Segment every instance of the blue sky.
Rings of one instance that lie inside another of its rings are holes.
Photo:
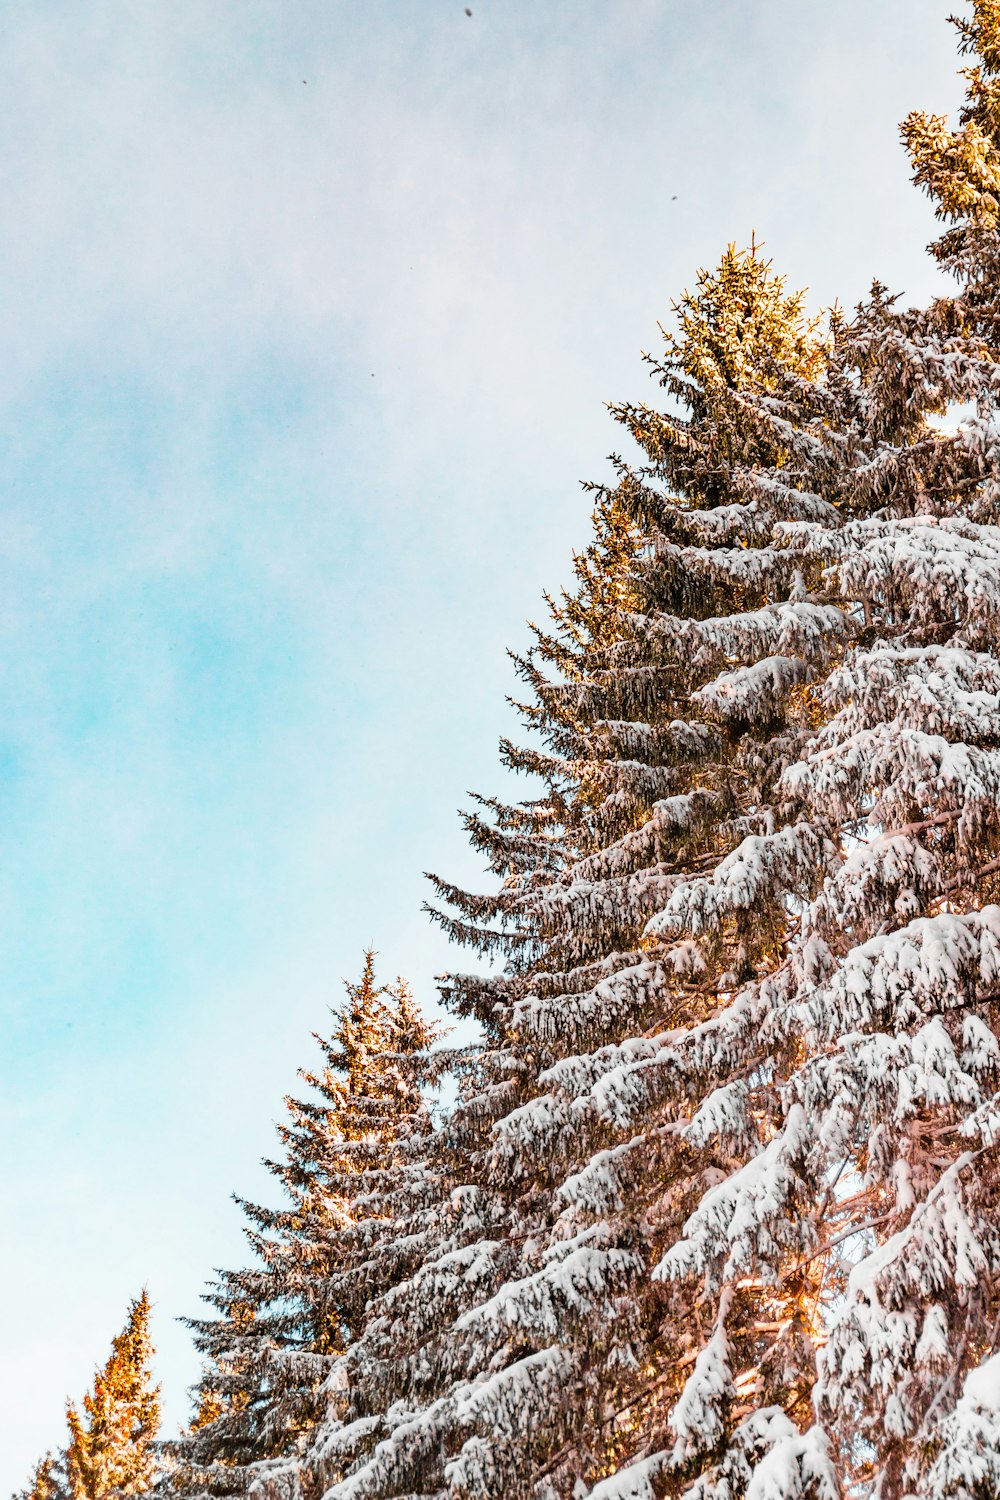
[[[310,1038],[369,942],[430,1001],[435,971],[459,964],[420,913],[426,867],[474,884],[480,877],[454,817],[468,787],[491,792],[512,677],[506,653],[586,537],[588,507],[576,481],[601,476],[620,438],[601,403],[648,393],[639,355],[696,269],[754,230],[813,303],[856,300],[874,274],[917,300],[937,283],[922,249],[934,228],[898,148],[897,122],[910,107],[953,108],[959,92],[944,0],[753,0],[472,0],[472,18],[453,0],[171,0],[170,5],[25,0],[0,5],[0,298],[5,336],[0,375],[0,1113],[3,1129],[0,1253],[7,1292],[0,1372],[0,1489],[18,1486],[43,1448],[60,1441],[62,1400],[81,1393],[138,1287],[150,1284],[169,1420],[180,1421],[196,1366],[177,1316],[192,1311],[210,1269],[241,1257],[239,1215],[227,1195],[269,1192],[258,1163]]]

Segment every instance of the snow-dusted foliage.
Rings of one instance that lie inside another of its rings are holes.
[[[448,1063],[445,1055],[430,1057],[435,1028],[423,1020],[404,981],[378,986],[369,949],[360,982],[346,985],[347,1001],[335,1015],[332,1037],[318,1039],[325,1059],[321,1072],[300,1074],[312,1092],[304,1099],[286,1099],[289,1120],[278,1128],[284,1150],[280,1161],[266,1163],[285,1189],[286,1205],[277,1209],[241,1203],[250,1222],[246,1232],[257,1258],[250,1267],[222,1273],[205,1298],[217,1316],[190,1322],[205,1363],[190,1431],[164,1450],[168,1489],[185,1494],[241,1495],[250,1492],[268,1500],[298,1500],[301,1476],[300,1460],[309,1432],[328,1408],[324,1387],[343,1352],[361,1332],[370,1296],[404,1278],[419,1260],[439,1215],[434,1186],[426,1164],[432,1129],[421,1088]]]
[[[927,1500],[977,1500],[1000,1493],[1000,1355],[993,1355],[966,1375],[961,1397],[940,1424],[937,1436],[938,1447],[926,1481]]]
[[[456,940],[502,965],[445,980],[447,1003],[481,1023],[484,1041],[434,1153],[430,1207],[397,1274],[378,1277],[316,1395],[326,1414],[299,1456],[259,1471],[259,1493],[361,1500],[408,1496],[567,1500],[831,1500],[844,1495],[982,1500],[997,1493],[1000,1421],[995,1346],[1000,1328],[1000,477],[1000,0],[976,0],[961,35],[974,60],[960,129],[917,115],[904,126],[916,172],[950,226],[934,252],[957,277],[957,295],[904,312],[879,284],[851,319],[835,313],[821,334],[757,252],[730,252],[676,307],[677,328],[655,368],[668,406],[615,410],[642,457],[596,494],[595,535],[521,669],[530,746],[503,745],[505,763],[539,779],[538,795],[513,807],[485,798],[465,820],[496,881],[480,896],[436,880],[439,919]]]
[[[782,783],[827,717],[817,692],[859,634],[853,611],[806,575],[811,563],[775,531],[779,521],[808,519],[822,534],[838,525],[838,508],[788,478],[788,438],[762,400],[820,375],[825,355],[800,308],[758,254],[732,251],[679,307],[680,329],[657,370],[676,412],[624,407],[618,414],[650,460],[597,498],[597,538],[577,562],[578,588],[553,605],[554,627],[520,666],[533,698],[524,709],[544,748],[504,747],[508,762],[543,779],[545,795],[514,808],[487,801],[466,822],[501,881],[498,893],[475,897],[438,881],[453,936],[508,960],[503,973],[447,980],[449,1003],[481,1021],[487,1042],[450,1126],[446,1160],[457,1191],[434,1254],[369,1308],[369,1323],[328,1384],[330,1414],[310,1452],[312,1482],[332,1500],[395,1495],[605,1495],[658,1494],[712,1477],[708,1494],[742,1494],[755,1474],[763,1497],[785,1476],[795,1495],[831,1494],[836,1457],[794,1406],[809,1398],[811,1344],[786,1288],[757,1285],[763,1260],[809,1257],[818,1241],[793,1210],[812,1188],[811,1136],[802,1104],[780,1102],[774,1069],[789,1043],[758,1034],[768,1006],[748,1000],[747,984],[780,968],[803,906],[841,864],[837,831],[821,819],[788,812]]]

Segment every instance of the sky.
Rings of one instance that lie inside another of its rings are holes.
[[[655,396],[641,361],[678,293],[731,242],[757,237],[814,307],[860,299],[874,275],[917,302],[941,285],[923,249],[936,230],[898,144],[898,121],[912,108],[953,111],[960,93],[944,0],[471,0],[320,0],[0,1],[0,505],[0,1271],[6,1291],[0,1352],[0,1494],[20,1486],[42,1451],[63,1441],[63,1401],[81,1396],[139,1288],[148,1284],[169,1429],[184,1419],[197,1364],[184,1326],[212,1269],[242,1261],[241,1218],[229,1195],[275,1198],[261,1162],[287,1094],[368,944],[433,1007],[435,973],[475,962],[449,949],[421,910],[428,868],[474,887],[483,877],[457,822],[467,792],[502,789],[495,744],[512,726],[509,657],[589,534],[583,480],[601,479],[624,440],[603,404]]]

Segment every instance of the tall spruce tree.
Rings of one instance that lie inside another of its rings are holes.
[[[124,1329],[112,1340],[112,1351],[105,1365],[95,1373],[93,1388],[84,1396],[81,1406],[67,1402],[68,1445],[57,1456],[47,1455],[37,1466],[29,1486],[17,1500],[109,1500],[113,1497],[142,1495],[153,1488],[156,1477],[155,1445],[160,1419],[160,1387],[153,1387],[149,1364],[154,1352],[149,1332],[150,1300],[145,1290],[131,1303]]]
[[[657,1038],[695,1029],[723,1006],[731,988],[780,943],[776,921],[748,917],[705,945],[645,931],[689,871],[712,869],[752,830],[767,831],[776,780],[812,727],[806,685],[828,635],[839,645],[844,634],[838,610],[805,600],[798,561],[770,542],[777,518],[836,520],[835,507],[781,478],[787,444],[769,413],[747,399],[817,376],[825,354],[801,307],[759,253],[732,250],[677,306],[678,329],[655,367],[675,410],[617,409],[648,460],[639,471],[619,464],[619,483],[597,497],[595,540],[576,563],[577,589],[552,607],[553,623],[519,667],[533,694],[524,711],[545,749],[503,748],[507,763],[543,778],[543,796],[511,808],[489,800],[467,825],[502,882],[497,895],[473,897],[437,881],[454,914],[442,918],[453,937],[508,959],[504,974],[447,981],[451,1006],[480,1020],[487,1035],[477,1079],[449,1125],[450,1169],[456,1207],[434,1255],[375,1307],[354,1355],[353,1377],[380,1421],[376,1446],[339,1479],[328,1461],[344,1434],[322,1433],[322,1482],[335,1496],[567,1494],[609,1472],[659,1430],[682,1390],[686,1360],[696,1358],[703,1298],[696,1288],[670,1293],[650,1274],[715,1171],[682,1135],[675,1102],[663,1096],[622,1129],[620,1103],[601,1084],[656,1051]],[[724,680],[743,659],[758,664],[752,693]],[[781,566],[792,603],[771,602],[772,572]]]
[[[173,1490],[208,1490],[217,1495],[242,1494],[254,1482],[266,1491],[270,1475],[284,1494],[309,1431],[327,1408],[323,1385],[334,1362],[356,1336],[372,1293],[402,1275],[420,1246],[418,1235],[408,1244],[400,1230],[420,1208],[425,1192],[420,1165],[432,1123],[422,1089],[435,1078],[439,1063],[429,1055],[438,1028],[423,1019],[405,982],[377,984],[373,950],[367,951],[359,983],[346,982],[347,1001],[336,1014],[330,1038],[315,1037],[323,1051],[323,1068],[299,1073],[311,1093],[304,1099],[286,1098],[288,1121],[277,1128],[284,1149],[280,1160],[265,1163],[282,1184],[287,1205],[277,1210],[239,1200],[249,1222],[246,1232],[258,1259],[254,1267],[223,1272],[206,1297],[217,1316],[191,1322],[207,1364],[196,1392],[196,1414],[188,1434],[172,1447]]]

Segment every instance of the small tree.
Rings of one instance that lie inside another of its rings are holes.
[[[367,1302],[418,1251],[418,1240],[392,1247],[391,1231],[420,1198],[419,1171],[413,1169],[431,1124],[421,1087],[433,1077],[437,1065],[429,1053],[437,1029],[422,1017],[404,980],[381,985],[376,982],[373,950],[367,950],[359,983],[346,982],[347,1002],[336,1014],[330,1038],[316,1037],[324,1055],[322,1069],[299,1073],[312,1092],[306,1099],[286,1098],[287,1120],[278,1127],[284,1157],[265,1163],[281,1183],[288,1201],[279,1210],[239,1200],[249,1222],[246,1233],[258,1259],[256,1266],[223,1272],[206,1297],[219,1316],[191,1323],[208,1364],[196,1392],[197,1413],[188,1433],[174,1448],[177,1487],[211,1487],[216,1494],[244,1492],[266,1461],[294,1460],[327,1403],[321,1388],[333,1362],[349,1346],[361,1327]]]
[[[124,1329],[112,1340],[112,1351],[104,1367],[96,1372],[92,1390],[84,1396],[81,1408],[67,1402],[68,1447],[56,1457],[48,1455],[37,1464],[30,1486],[21,1493],[17,1500],[104,1500],[108,1497],[141,1495],[151,1489],[156,1477],[155,1442],[160,1420],[160,1388],[151,1384],[150,1362],[154,1352],[149,1333],[150,1300],[146,1289],[131,1303]]]
[[[150,1363],[153,1351],[149,1330],[150,1300],[146,1289],[131,1303],[124,1329],[113,1339],[111,1355],[102,1370],[97,1371],[92,1391],[83,1397],[82,1412],[68,1402],[67,1417],[71,1438],[65,1461],[68,1484],[73,1500],[101,1500],[113,1494],[139,1495],[151,1488],[155,1475],[154,1444],[160,1420],[160,1387],[151,1385]]]

